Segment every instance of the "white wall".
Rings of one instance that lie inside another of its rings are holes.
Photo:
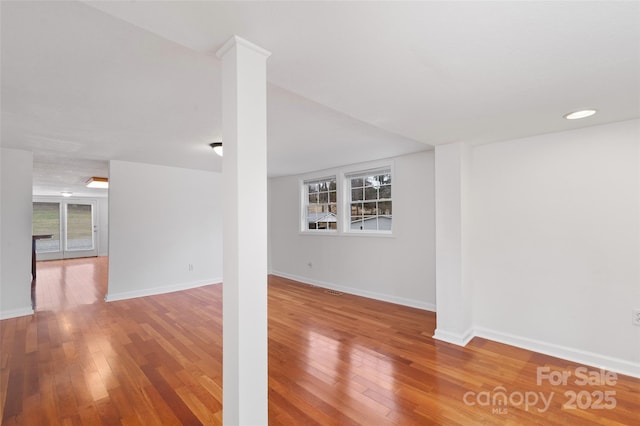
[[[109,284],[107,300],[113,300],[161,293],[221,282],[222,277],[222,231],[221,174],[209,172],[120,161],[110,161],[109,214]],[[193,264],[193,270],[189,271],[189,264]]]
[[[476,334],[595,365],[601,365],[640,376],[640,328],[631,324],[631,310],[640,308],[640,174],[640,119],[626,122],[475,147],[472,156],[473,229],[471,266],[474,294],[474,318]]]
[[[31,152],[1,148],[0,191],[1,197],[0,208],[0,239],[1,243],[0,260],[0,319],[26,315],[33,313],[30,294],[31,276],[32,188],[33,156]]]
[[[325,287],[338,289],[342,291],[427,309],[435,310],[435,263],[434,208],[434,153],[430,151],[394,158],[393,195],[393,237],[380,237],[349,235],[308,235],[300,233],[299,176],[282,177],[270,179],[269,186],[270,226],[270,267],[272,273]]]

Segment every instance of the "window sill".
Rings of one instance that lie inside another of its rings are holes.
[[[371,238],[369,237],[388,238],[395,238],[395,235],[391,232],[354,232],[350,231],[348,232],[344,232],[340,235],[352,237],[364,237]]]
[[[303,231],[299,231],[297,234],[305,236],[318,236],[341,237],[354,237],[377,238],[397,238],[394,234],[390,232],[339,232],[335,231],[331,232],[319,232]]]
[[[337,236],[340,234],[335,230],[331,230],[333,231],[299,231],[298,233],[299,235],[312,236]]]

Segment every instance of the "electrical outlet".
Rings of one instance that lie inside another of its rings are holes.
[[[634,309],[632,312],[633,317],[632,319],[633,325],[640,326],[640,309]]]

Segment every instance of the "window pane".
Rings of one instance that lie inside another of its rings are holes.
[[[351,197],[352,201],[359,201],[364,199],[363,196],[363,189],[361,188],[357,189],[352,189],[351,193]]]
[[[350,229],[355,230],[364,230],[371,229],[372,223],[375,226],[375,216],[371,217],[372,216],[352,216],[351,219]],[[372,218],[373,220],[374,222],[372,222]]]
[[[392,228],[392,219],[391,217],[383,216],[379,216],[378,219],[378,228],[379,230],[390,231]]]
[[[92,206],[85,204],[67,204],[67,218],[66,241],[66,250],[91,250],[94,248],[93,233]]]
[[[33,235],[54,235],[51,239],[36,240],[36,253],[51,252],[56,252],[61,250],[60,243],[60,203],[33,202],[32,230]]]
[[[367,187],[369,188],[365,188],[365,200],[376,200],[378,197],[378,191],[376,188],[372,187]]]
[[[365,187],[369,187],[373,186],[374,178],[375,177],[369,176],[364,179],[364,185]]]
[[[318,185],[317,183],[313,183],[308,185],[308,191],[309,193],[313,193],[318,192]]]
[[[391,198],[391,186],[389,185],[383,185],[385,186],[381,186],[379,190],[379,198],[382,199],[386,199]]]
[[[351,186],[352,188],[363,187],[364,185],[363,179],[361,178],[355,178],[351,179]]]
[[[330,212],[336,215],[337,215],[337,205],[333,204],[331,205],[330,206]]]
[[[363,224],[361,218],[357,218],[357,219],[352,220],[351,224],[350,229],[355,230],[362,230],[363,228]]]
[[[329,189],[332,191],[336,191],[337,187],[336,180],[334,179],[335,180],[331,180],[329,184]]]
[[[336,191],[332,191],[330,192],[329,193],[329,200],[331,203],[335,203],[336,201]]]
[[[312,194],[309,194],[309,203],[317,203],[318,201],[318,194],[316,193]]]
[[[308,229],[316,229],[316,224],[313,222],[309,222],[308,225]]]
[[[319,193],[319,202],[322,203],[327,203],[328,201],[328,193],[326,192],[323,192]]]
[[[392,215],[392,202],[390,201],[384,201],[378,203],[379,214],[382,215],[388,216]]]
[[[389,174],[385,174],[380,176],[380,180],[381,184],[386,185],[390,185],[391,183],[391,175]]]
[[[363,206],[363,214],[366,215],[372,215],[376,214],[376,207],[377,203],[373,202],[374,203],[369,202],[371,203],[364,203]]]
[[[335,222],[330,222],[329,225],[329,229],[335,230],[336,228],[337,230],[337,223]]]

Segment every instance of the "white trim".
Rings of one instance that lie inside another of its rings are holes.
[[[436,329],[432,338],[459,346],[466,346],[475,336],[547,355],[573,362],[607,370],[633,377],[640,378],[640,363],[633,362],[568,347],[540,341],[497,331],[482,327],[476,327],[463,333],[457,333]],[[286,278],[303,283],[377,300],[429,311],[436,312],[436,304],[428,303],[377,293],[341,286],[327,282],[285,273],[280,271],[270,270],[271,275]]]
[[[339,232],[335,230],[331,230],[332,232],[321,230],[314,231],[313,229],[308,231],[299,231],[298,234],[301,235],[317,235],[346,238],[351,237],[358,237],[381,238],[397,238],[396,235],[388,231],[374,231],[370,232],[362,231],[349,233]]]
[[[33,315],[34,311],[32,307],[23,307],[25,308],[12,309],[10,310],[0,311],[0,320],[2,320],[24,316]]]
[[[359,169],[356,167],[351,167],[352,171],[348,171],[344,173],[344,178],[347,179],[370,176],[372,174],[381,174],[392,173],[392,165],[391,161],[386,163],[380,167],[377,167],[365,169]]]
[[[582,364],[615,372],[633,377],[640,378],[640,363],[636,363],[621,359],[607,356],[564,346],[518,336],[481,327],[477,327],[473,330],[475,336],[510,345],[541,353],[547,355]]]
[[[243,46],[256,52],[257,53],[262,55],[266,58],[271,57],[271,52],[247,40],[236,35],[234,35],[229,39],[228,39],[220,49],[216,52],[216,56],[221,59],[230,49],[238,45]]]
[[[106,295],[104,300],[107,302],[111,302],[115,301],[163,294],[185,290],[204,286],[208,285],[217,284],[222,282],[222,278],[214,278],[212,279],[195,281],[191,282],[175,284],[171,285],[133,291],[109,294]]]
[[[436,306],[432,303],[419,301],[402,297],[367,291],[350,287],[346,287],[323,281],[308,278],[277,271],[271,271],[272,275],[297,281],[306,284],[310,284],[319,287],[338,291],[354,295],[381,301],[405,306],[428,311],[436,312]]]
[[[474,336],[473,329],[469,329],[463,333],[457,333],[446,331],[440,329],[436,329],[432,338],[438,340],[460,346],[465,346],[472,340]]]
[[[466,346],[474,337],[478,337],[524,349],[569,361],[626,375],[633,377],[640,378],[640,364],[621,359],[537,340],[513,335],[481,327],[476,327],[463,333],[457,333],[436,329],[432,338],[460,346]],[[300,282],[359,296],[429,311],[436,312],[436,305],[432,303],[422,302],[404,298],[377,293],[341,286],[323,281],[308,278],[273,270],[269,274]]]

